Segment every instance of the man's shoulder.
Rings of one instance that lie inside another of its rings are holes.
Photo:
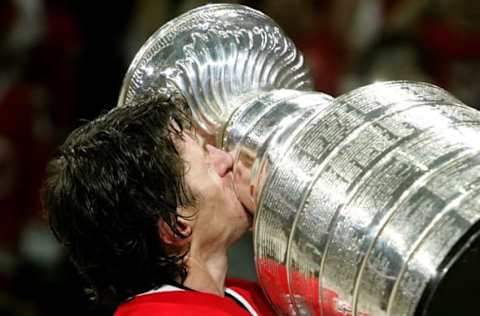
[[[186,291],[179,289],[179,290],[155,292],[147,293],[136,297],[120,305],[115,313],[115,316],[137,316],[184,315],[188,316],[193,315],[210,315],[214,316],[235,315],[250,315],[246,310],[241,307],[233,300],[229,298],[201,292],[193,291]],[[275,315],[271,307],[258,284],[254,282],[238,279],[227,279],[225,285],[229,289],[239,294],[244,299],[254,308],[258,315]]]
[[[237,292],[243,297],[258,311],[259,315],[275,315],[275,314],[268,299],[261,288],[258,283],[241,279],[228,278],[225,283],[226,287],[232,289]]]
[[[243,295],[247,295],[248,297],[252,296],[253,297],[257,296],[263,299],[266,299],[262,290],[258,283],[246,280],[234,278],[228,278],[225,282],[225,287],[228,288],[232,289],[238,292]]]
[[[160,292],[147,294],[138,296],[120,305],[115,312],[115,316],[136,316],[184,315],[189,316],[192,315],[210,315],[214,316],[237,315],[248,315],[239,307],[234,303],[219,296],[206,293],[190,291],[170,291],[166,292]]]

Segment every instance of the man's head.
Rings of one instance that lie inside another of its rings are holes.
[[[188,115],[184,115],[178,102],[171,98],[115,109],[74,131],[60,148],[57,155],[49,164],[43,194],[44,206],[48,214],[51,226],[58,239],[65,245],[73,261],[87,279],[97,299],[107,293],[120,300],[166,283],[182,282],[188,273],[184,258],[194,248],[199,251],[213,247],[227,246],[240,237],[248,227],[249,219],[233,192],[231,175],[232,161],[228,154],[210,146],[202,146],[196,142],[194,133],[190,127]]]

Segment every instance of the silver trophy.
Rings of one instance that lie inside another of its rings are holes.
[[[443,288],[449,284],[453,272],[467,269],[466,258],[471,262],[471,248],[478,244],[480,207],[480,114],[440,88],[429,84],[410,82],[388,82],[371,84],[335,98],[312,90],[312,81],[301,54],[273,20],[259,12],[244,6],[228,4],[215,4],[197,8],[171,21],[157,31],[138,52],[125,77],[118,106],[128,105],[165,89],[178,90],[188,102],[196,127],[205,140],[233,154],[235,158],[234,176],[236,192],[243,203],[256,212],[254,224],[254,252],[259,281],[278,313],[282,315],[427,315],[442,299]]]

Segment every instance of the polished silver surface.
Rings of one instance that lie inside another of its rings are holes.
[[[174,19],[162,27],[149,38],[136,55],[125,77],[118,102],[118,107],[137,102],[146,96],[158,93],[159,88],[171,87],[180,91],[186,99],[198,129],[208,141],[221,135],[221,130],[232,112],[250,96],[260,92],[280,88],[302,90],[312,90],[313,84],[302,55],[274,21],[260,12],[244,6],[229,4],[211,4],[192,10]]]
[[[240,108],[227,125],[225,149],[234,152],[236,182],[240,199],[256,211],[254,235],[257,267],[260,282],[280,312],[290,314],[335,315],[342,312],[357,315],[412,315],[428,281],[437,273],[437,268],[458,239],[480,218],[480,209],[471,206],[477,195],[480,176],[480,140],[474,135],[480,135],[480,114],[467,107],[443,90],[429,84],[405,82],[386,82],[363,87],[333,100],[322,94],[286,91],[273,91]],[[279,93],[278,99],[271,98]]]
[[[170,22],[153,35],[136,56],[126,76],[119,101],[120,106],[135,102],[165,89],[177,89],[186,99],[196,125],[206,140],[230,152],[235,157],[234,176],[236,194],[245,206],[255,213],[254,230],[255,259],[260,283],[279,315],[414,315],[430,281],[440,275],[443,262],[455,245],[480,219],[480,114],[440,88],[429,84],[403,81],[375,83],[352,91],[335,99],[323,93],[310,91],[312,84],[301,55],[271,19],[256,11],[237,5],[209,5],[194,10]]]

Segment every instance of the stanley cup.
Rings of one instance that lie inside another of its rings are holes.
[[[125,77],[118,106],[132,104],[155,94],[176,91],[185,98],[197,129],[204,140],[234,154],[234,179],[237,195],[244,205],[255,212],[254,227],[254,246],[256,267],[260,284],[279,315],[430,315],[444,303],[444,293],[455,290],[448,287],[461,279],[457,271],[471,273],[471,278],[478,280],[478,273],[469,262],[480,263],[473,250],[480,241],[480,113],[470,108],[442,89],[426,83],[404,82],[375,83],[355,90],[336,98],[312,90],[312,81],[302,55],[274,22],[262,13],[241,5],[215,4],[197,8],[171,21],[158,30],[138,52]]]

